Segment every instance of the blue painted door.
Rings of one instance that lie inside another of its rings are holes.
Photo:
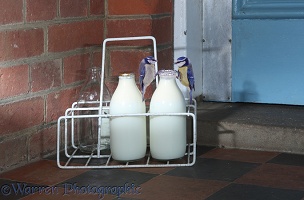
[[[304,0],[233,0],[232,27],[232,102],[247,102],[268,103],[283,104],[304,105],[304,6]]]

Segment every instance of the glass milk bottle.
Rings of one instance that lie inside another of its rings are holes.
[[[101,150],[107,149],[108,151],[110,148],[110,127],[109,118],[101,118],[101,131],[100,144]],[[103,95],[102,100],[103,102],[102,107],[101,114],[109,114],[109,106],[111,98],[111,94],[108,88],[104,82],[103,87]]]
[[[101,68],[93,67],[88,69],[86,81],[80,92],[77,103],[78,108],[84,108],[83,110],[79,110],[79,115],[98,115],[98,111],[100,98],[100,78]],[[97,150],[98,138],[98,117],[86,117],[84,118],[76,118],[78,140],[79,144],[79,148],[82,152],[89,153],[93,152]],[[109,125],[108,127],[106,121],[101,121],[102,128],[100,148],[101,150],[109,148]],[[103,87],[103,100],[110,101],[110,93],[105,84]],[[93,110],[88,108],[95,108]]]
[[[111,128],[110,141],[111,145],[110,146],[111,152],[113,159],[120,161],[131,161],[140,159],[144,157],[146,152],[146,116],[138,116],[134,117],[126,116],[120,117],[111,117],[110,122],[110,130]],[[119,80],[118,85],[112,97],[110,105],[110,114],[131,114],[144,113],[146,112],[145,103],[142,99],[141,94],[135,82],[135,77],[133,73],[124,73],[119,76]]]
[[[186,149],[186,116],[163,116],[158,115],[154,116],[150,116],[150,146],[151,156],[156,159],[163,160],[168,160],[180,158],[184,156]],[[160,79],[158,86],[153,94],[150,104],[150,113],[182,113],[186,112],[186,106],[184,97],[182,93],[176,83],[176,72],[173,70],[161,70],[158,72]]]

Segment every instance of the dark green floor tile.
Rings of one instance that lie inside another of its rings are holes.
[[[281,164],[286,165],[303,166],[304,166],[304,155],[296,154],[280,153],[282,154],[280,154],[269,161],[269,163]]]
[[[190,167],[179,167],[172,170],[165,174],[167,175],[185,177],[192,178],[205,179],[214,180],[229,181],[233,181],[240,177],[251,170],[258,166],[258,164],[241,162],[212,159],[201,158],[197,158],[196,164],[194,166]]]
[[[304,196],[304,191],[291,190],[263,187],[251,185],[233,184],[232,184],[210,196],[207,200],[301,200]]]

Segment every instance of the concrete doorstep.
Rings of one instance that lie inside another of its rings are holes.
[[[246,149],[256,150],[284,152],[300,154],[304,154],[304,106],[275,105],[263,104],[235,103],[200,102],[199,102],[197,109],[197,144],[200,145],[221,146],[219,147]]]

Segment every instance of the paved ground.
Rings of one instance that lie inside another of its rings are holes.
[[[190,167],[162,168],[113,169],[94,169],[90,170],[62,169],[58,168],[56,162],[53,158],[45,159],[5,173],[0,174],[0,199],[74,199],[119,199],[140,199],[144,200],[148,199],[157,199],[174,200],[179,199],[238,200],[304,200],[304,155],[289,154],[285,153],[218,148],[202,146],[198,146],[197,151],[197,160],[194,166]]]

